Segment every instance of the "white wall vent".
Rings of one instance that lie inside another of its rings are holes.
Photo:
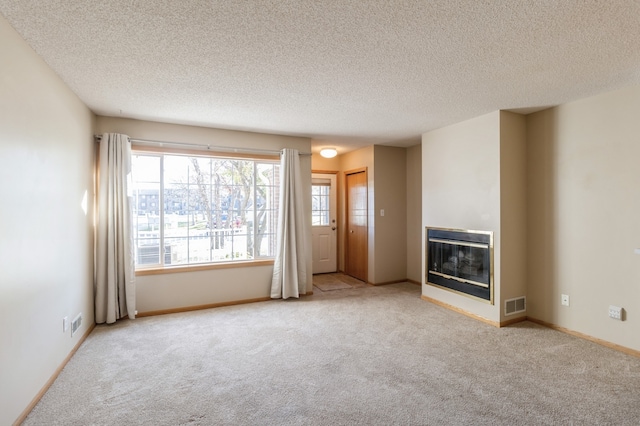
[[[73,320],[71,324],[71,336],[73,336],[77,330],[81,327],[82,321],[82,313],[79,313]]]
[[[526,297],[519,297],[511,299],[505,301],[505,316],[512,315],[517,313],[526,312]]]

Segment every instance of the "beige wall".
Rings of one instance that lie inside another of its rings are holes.
[[[0,18],[0,130],[0,325],[0,425],[13,424],[43,387],[93,323],[93,238],[91,209],[93,194],[93,115],[53,72],[13,30],[1,15]],[[70,331],[63,332],[62,319],[67,315],[71,321],[80,312],[83,316],[83,326],[72,338]],[[89,210],[86,216],[81,207],[81,201],[87,192]]]
[[[500,115],[498,111],[460,123],[432,131],[423,135],[422,151],[423,167],[422,172],[423,200],[423,226],[477,230],[494,232],[494,300],[500,301]],[[423,284],[423,295],[433,298],[493,321],[499,321],[500,317],[499,303],[492,305],[429,285]]]
[[[411,268],[415,276],[414,280],[419,281],[421,264],[420,259],[421,234],[420,175],[421,171],[420,144],[413,148],[412,154],[418,157],[410,159],[406,148],[402,148],[376,145],[363,148],[340,155],[333,159],[327,160],[314,153],[312,160],[312,170],[338,171],[339,201],[338,217],[339,227],[343,232],[338,232],[338,269],[343,271],[345,266],[344,233],[346,229],[345,178],[345,171],[366,168],[368,175],[368,283],[380,284],[407,279],[409,261],[407,253],[409,249],[407,239],[408,219],[412,218],[413,243],[411,247],[412,264]],[[408,211],[408,205],[412,205],[412,217]],[[412,183],[411,192],[407,189],[410,179]],[[381,209],[385,209],[385,217],[380,214]],[[411,168],[407,165],[411,160]],[[407,201],[411,194],[411,202]]]
[[[167,274],[139,276],[136,279],[137,310],[141,313],[153,311],[255,299],[269,297],[273,266],[260,266]],[[307,153],[311,151],[310,139],[293,137],[226,130],[106,117],[97,117],[97,133],[112,132],[124,133],[133,138],[249,149],[272,150],[278,151],[283,148],[292,148]],[[305,200],[307,213],[307,217],[311,218],[311,155],[301,156],[301,164],[305,186],[309,195]],[[308,292],[312,291],[311,256],[307,256]],[[308,252],[311,253],[311,228],[309,223],[307,241]]]
[[[406,148],[375,145],[374,150],[375,188],[374,214],[375,218],[375,239],[374,248],[375,252],[374,277],[368,280],[373,283],[380,284],[405,280],[407,267],[407,245],[406,241],[407,217],[406,176]]]
[[[640,202],[636,188],[640,182],[640,146],[637,142],[640,131],[640,87],[634,87],[566,104],[523,117],[509,112],[497,112],[423,134],[423,225],[493,230],[495,242],[495,308],[430,286],[423,286],[423,294],[495,321],[512,319],[503,314],[503,300],[523,295],[527,297],[527,316],[635,350],[640,350],[640,290],[640,256],[634,252],[639,247],[640,224],[637,219]],[[608,318],[609,304],[625,308],[625,322]],[[560,294],[570,295],[570,307],[561,306]]]
[[[278,151],[284,148],[298,149],[302,153],[311,153],[310,138],[305,138],[248,132],[218,129],[203,127],[172,124],[120,118],[116,117],[106,117],[100,116],[97,120],[97,133],[112,132],[124,133],[132,138],[184,143],[217,146],[234,148]],[[310,156],[301,156],[306,162],[310,164]]]
[[[529,316],[636,350],[640,350],[640,256],[634,253],[634,249],[640,247],[640,197],[637,192],[640,185],[640,119],[640,86],[593,97],[536,113],[527,117],[528,157],[528,274]],[[622,322],[608,318],[608,307],[611,303],[626,309],[626,320]],[[570,307],[561,306],[560,297],[562,293],[570,295]]]
[[[368,218],[368,281],[372,282],[371,280],[375,278],[374,268],[375,258],[375,238],[374,231],[375,227],[374,202],[374,147],[370,146],[338,156],[340,160],[340,172],[338,179],[340,189],[339,194],[340,200],[339,205],[340,229],[344,230],[338,234],[338,250],[339,252],[338,265],[339,270],[344,271],[345,266],[344,247],[344,232],[346,232],[345,191],[345,176],[344,172],[361,168],[367,168]]]
[[[526,313],[514,314],[506,316],[504,312],[504,301],[514,298],[527,296],[526,255],[527,230],[526,171],[526,118],[522,115],[504,111],[500,111],[500,183],[501,203],[500,207],[501,269],[500,299],[495,300],[500,308],[501,322],[525,316]]]
[[[340,157],[338,156],[328,159],[323,157],[317,153],[312,154],[312,169],[315,171],[339,171],[340,167]]]
[[[526,124],[524,116],[510,112],[498,111],[473,119],[424,134],[422,147],[423,169],[423,226],[428,227],[456,228],[494,232],[494,301],[493,305],[429,285],[423,284],[423,295],[436,299],[497,323],[525,316],[525,313],[504,316],[504,300],[527,295],[526,264]]]
[[[240,301],[249,301],[253,299],[263,299],[269,297],[273,270],[273,265],[265,266],[242,267],[234,268],[142,276],[136,277],[137,309],[139,313],[146,313],[188,307],[192,307]],[[308,291],[312,291],[310,285]]]
[[[422,275],[422,235],[423,231],[422,224],[422,169],[421,144],[406,149],[406,191],[407,209],[406,238],[407,242],[406,251],[407,256],[406,267],[406,275],[407,279],[420,283],[424,282]]]

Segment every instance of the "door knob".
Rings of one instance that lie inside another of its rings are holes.
[[[350,230],[350,233],[354,233],[354,230]]]
[[[335,231],[336,229],[335,225],[334,227],[330,228]]]

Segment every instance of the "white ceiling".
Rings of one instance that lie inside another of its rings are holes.
[[[337,146],[343,151],[370,144],[408,146],[418,143],[421,133],[499,109],[529,111],[640,83],[640,0],[432,0],[198,0],[105,0],[97,3],[84,0],[0,0],[0,12],[74,91],[96,114],[232,129],[313,137],[314,151],[325,145]]]

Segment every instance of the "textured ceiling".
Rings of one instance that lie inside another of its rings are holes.
[[[295,0],[232,1],[106,0],[97,3],[83,0],[0,0],[0,12],[74,91],[96,114],[232,129],[314,137],[314,146],[335,145],[343,149],[375,143],[404,146],[415,144],[426,131],[500,109],[529,111],[640,83],[640,0],[490,0],[417,0]]]

